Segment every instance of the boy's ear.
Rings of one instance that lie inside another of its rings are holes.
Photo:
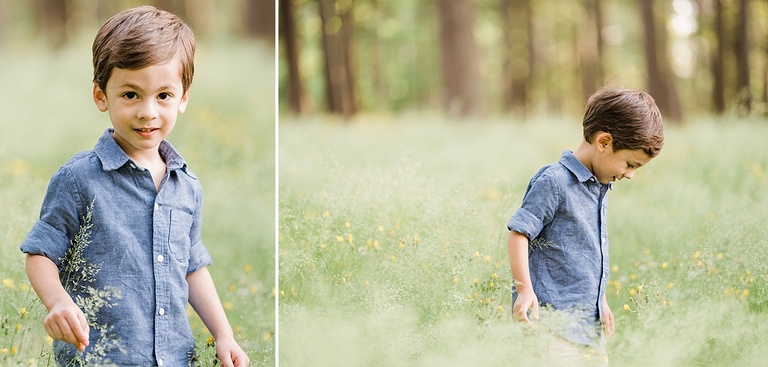
[[[107,104],[106,95],[96,83],[94,83],[93,92],[93,98],[96,105],[98,109],[102,112],[106,112],[108,108]]]
[[[189,90],[185,91],[181,99],[180,106],[179,104],[178,112],[179,114],[183,114],[185,110],[188,103],[190,90],[188,89]]]
[[[597,151],[602,153],[604,151],[612,144],[613,139],[611,134],[607,132],[601,132],[596,136],[595,141]]]

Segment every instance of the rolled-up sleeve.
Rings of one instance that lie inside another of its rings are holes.
[[[550,176],[546,175],[540,175],[532,179],[527,189],[520,208],[515,212],[509,221],[507,226],[508,230],[520,233],[532,240],[537,237],[545,225],[551,222],[556,212],[559,200],[559,195],[556,184]]]
[[[51,178],[41,209],[40,216],[20,246],[20,250],[25,253],[45,256],[53,261],[57,266],[61,266],[61,259],[69,247],[71,242],[79,228],[79,199],[76,186],[71,178],[68,170],[62,168]]]
[[[209,253],[203,243],[201,234],[202,220],[202,213],[203,201],[202,188],[197,188],[195,195],[196,204],[195,206],[196,210],[193,217],[193,222],[190,231],[190,257],[187,274],[190,274],[202,268],[212,264],[212,259]]]

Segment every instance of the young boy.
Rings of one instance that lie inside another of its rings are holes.
[[[637,169],[645,165],[660,152],[663,145],[663,131],[661,115],[652,97],[646,93],[634,90],[606,88],[589,97],[583,122],[583,140],[575,151],[564,151],[559,162],[542,167],[530,181],[521,206],[510,219],[508,249],[514,283],[513,292],[513,319],[529,323],[529,316],[538,320],[540,306],[551,307],[570,321],[554,332],[548,351],[549,358],[577,361],[590,347],[602,352],[603,335],[610,336],[614,331],[614,319],[605,296],[609,272],[606,215],[607,192],[613,182],[624,178],[631,179]]]
[[[43,323],[47,332],[53,338],[57,365],[70,364],[84,350],[86,363],[111,364],[122,366],[194,366],[195,344],[186,311],[187,303],[191,304],[215,338],[217,355],[224,366],[248,366],[249,359],[234,338],[207,266],[212,260],[201,240],[202,190],[196,176],[188,169],[185,161],[165,139],[173,129],[178,115],[186,109],[193,75],[194,37],[190,28],[177,16],[149,6],[125,10],[111,18],[99,30],[93,45],[94,82],[93,98],[98,109],[109,114],[113,128],[106,130],[93,150],[77,154],[52,177],[42,207],[40,217],[20,247],[27,255],[26,266],[29,280],[49,312]],[[87,286],[99,291],[116,290],[114,302],[98,307],[94,319],[88,319],[75,301],[84,299],[81,288],[68,292],[59,276],[66,265],[65,254],[72,244],[91,207],[90,245],[81,254],[86,263],[100,269]],[[112,345],[97,345],[102,333],[109,333]]]

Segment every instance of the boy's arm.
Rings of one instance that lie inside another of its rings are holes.
[[[533,290],[529,271],[528,252],[529,241],[526,236],[514,231],[510,231],[508,243],[508,250],[511,269],[517,294],[517,298],[513,307],[513,319],[517,321],[530,322],[527,313],[530,308],[532,318],[539,320],[539,307],[537,298]]]
[[[189,286],[189,302],[212,334],[216,342],[217,355],[224,367],[241,367],[248,366],[249,362],[249,358],[235,340],[231,327],[228,321],[215,287],[214,283],[210,274],[205,266],[196,271],[187,275],[186,279]]]
[[[51,337],[74,345],[78,350],[83,351],[89,343],[89,327],[86,318],[81,309],[77,306],[61,284],[57,266],[45,256],[28,254],[26,258],[26,271],[31,284],[39,297],[48,310],[48,314],[44,321],[45,330]]]

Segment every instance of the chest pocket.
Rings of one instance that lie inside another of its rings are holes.
[[[190,257],[190,248],[191,244],[190,235],[191,228],[193,221],[193,216],[185,211],[175,209],[171,211],[169,246],[170,252],[177,261],[182,262],[187,262]]]

